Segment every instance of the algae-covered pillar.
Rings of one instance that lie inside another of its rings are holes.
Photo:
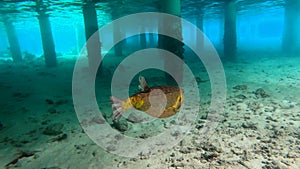
[[[237,42],[236,23],[236,5],[235,0],[225,0],[224,12],[225,17],[224,28],[224,51],[224,56],[228,59],[233,60],[231,59],[235,59],[236,55],[237,46]]]
[[[98,69],[98,67],[97,66],[102,56],[101,55],[101,49],[100,36],[98,31],[98,27],[97,14],[95,9],[95,5],[94,1],[90,0],[85,0],[83,6],[83,12],[85,31],[86,41],[87,41],[86,45],[88,56],[89,62],[89,66],[92,68]],[[100,67],[100,73],[101,71],[101,65]]]
[[[125,40],[123,40],[117,43],[117,40],[122,38],[122,36],[124,32],[121,31],[121,27],[120,22],[114,22],[113,27],[113,38],[114,44],[115,44],[113,48],[114,48],[114,52],[115,56],[123,56],[123,46],[125,42]],[[111,16],[112,20],[115,20],[121,17],[114,9],[111,13]],[[113,6],[110,7],[113,8]]]
[[[115,56],[123,56],[123,44],[122,44],[123,42],[121,41],[117,43],[116,40],[116,39],[120,39],[121,35],[121,33],[119,25],[116,21],[114,24],[114,29],[113,27],[114,31],[113,33],[114,41],[114,52]]]
[[[148,38],[148,47],[152,48],[153,47],[157,48],[158,46],[157,47],[156,36],[158,36],[154,33],[150,33],[150,32],[154,32],[156,30],[153,28],[147,28],[152,30],[149,30],[148,34],[147,32]]]
[[[121,41],[117,43],[117,39],[121,39],[122,35],[121,28],[122,25],[119,24],[119,22],[114,22],[113,29],[114,33],[113,31],[114,45],[115,43],[114,48],[115,57],[116,56],[123,56],[123,44],[124,40]],[[114,9],[111,13],[111,16],[112,20],[115,20],[119,18],[120,16]]]
[[[297,46],[298,36],[300,27],[298,23],[299,23],[300,19],[299,21],[300,13],[299,14],[300,9],[300,0],[285,0],[285,21],[284,26],[285,24],[282,42],[282,46],[283,52],[287,54],[288,55],[292,54],[297,50],[299,50]]]
[[[43,48],[44,53],[45,63],[47,67],[55,67],[57,64],[55,48],[52,34],[51,27],[48,14],[46,14],[46,7],[47,6],[43,5],[43,0],[36,0],[36,8],[39,15],[38,16],[39,23],[41,36]]]
[[[75,35],[74,35],[76,38],[76,44],[77,44],[76,48],[77,50],[76,51],[78,55],[80,53],[83,46],[84,46],[85,40],[85,36],[83,32],[84,32],[83,28],[81,24],[76,24],[78,25],[74,25]]]
[[[114,52],[115,56],[123,56],[123,42],[121,41],[117,43],[116,40],[121,38],[121,33],[120,26],[118,22],[115,22],[114,25],[113,29],[114,33],[113,31],[114,45],[115,43],[114,48]]]
[[[149,46],[152,47],[158,47],[154,45],[156,45],[155,42],[155,34],[151,33],[148,33],[149,41]]]
[[[142,49],[145,49],[147,46],[146,37],[146,33],[142,33],[139,35],[140,39],[140,44]],[[143,27],[141,27],[141,32],[144,32],[145,28]]]
[[[197,34],[196,38],[197,37],[200,37],[196,39],[196,44],[197,48],[203,49],[204,47],[204,41],[203,26],[203,15],[204,15],[202,11],[202,9],[200,9],[198,14],[196,18],[196,26],[200,29],[202,33],[201,34]],[[197,33],[199,33],[198,31]]]
[[[161,35],[159,35],[159,47],[163,49],[167,50],[173,53],[179,57],[179,58],[183,59],[184,55],[184,51],[182,39],[182,28],[181,19],[177,18],[179,19],[172,19],[164,20],[164,23],[159,23],[159,29],[163,29],[174,37],[181,40],[179,41],[173,38]],[[161,2],[161,11],[165,13],[171,14],[180,17],[181,13],[181,7],[180,0],[164,0],[159,2]],[[181,64],[166,60],[165,63],[165,69],[174,72],[176,72],[175,77],[176,75],[175,79],[177,79],[179,84],[183,83],[182,82],[183,76],[183,65]],[[166,79],[167,79],[167,83],[171,84],[172,83],[172,79],[169,74],[165,73]]]
[[[4,24],[6,31],[10,47],[11,54],[14,62],[21,62],[22,60],[22,56],[19,44],[16,33],[15,34],[15,29],[11,21],[6,18],[4,20]]]

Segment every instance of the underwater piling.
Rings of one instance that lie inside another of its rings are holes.
[[[78,55],[81,51],[82,50],[82,46],[83,47],[85,42],[84,39],[84,35],[82,34],[83,30],[82,25],[78,24],[74,26],[75,35],[76,39],[76,51]]]
[[[285,54],[289,55],[293,54],[296,50],[300,51],[299,50],[297,46],[298,36],[300,27],[298,23],[299,23],[300,13],[299,14],[300,8],[300,0],[285,0],[285,19],[283,36],[282,43],[282,49]]]
[[[237,13],[236,9],[236,5],[235,0],[225,0],[224,9],[225,20],[224,25],[224,37],[223,41],[224,45],[224,56],[228,59],[230,60],[235,59],[236,55],[237,46],[237,42],[236,23],[236,13]]]
[[[41,35],[43,48],[45,60],[45,63],[47,67],[55,67],[57,64],[56,58],[56,54],[54,44],[51,28],[49,20],[48,15],[44,14],[38,16],[38,17],[40,28]]]
[[[148,47],[152,47],[157,48],[158,47],[157,42],[156,40],[158,35],[154,33],[150,33],[150,32],[154,32],[155,30],[153,27],[151,31],[150,29],[148,33],[147,32],[148,38]]]
[[[41,36],[43,49],[44,53],[45,63],[47,67],[55,67],[57,64],[55,48],[53,39],[51,27],[48,14],[46,14],[46,6],[44,5],[42,0],[37,0],[36,3],[36,8],[37,10],[39,23]]]
[[[196,39],[196,44],[197,48],[203,49],[204,47],[204,40],[203,29],[204,25],[203,24],[203,14],[202,9],[200,9],[198,14],[196,18],[196,26],[203,32],[199,34],[198,33],[196,37],[201,37]]]
[[[163,49],[167,50],[173,53],[183,60],[184,56],[184,47],[183,49],[184,44],[182,41],[182,27],[181,20],[180,18],[172,19],[164,20],[164,23],[159,23],[159,29],[163,29],[173,36],[181,40],[179,41],[176,39],[167,36],[161,35],[159,35],[159,47]],[[163,0],[165,1],[160,1],[161,3],[161,12],[167,13],[173,15],[180,17],[181,15],[181,4],[180,0]],[[168,61],[166,60],[164,65],[165,69],[172,72],[176,72],[176,73],[174,78],[178,80],[179,86],[182,82],[183,76],[183,65],[179,63],[173,63],[172,61]],[[171,76],[167,73],[165,73],[165,76],[168,84],[171,84],[173,80]]]
[[[157,47],[155,43],[155,34],[151,33],[148,33],[149,41],[149,46],[152,47]]]
[[[114,31],[113,35],[114,39],[114,45],[115,43],[114,48],[114,52],[115,56],[123,56],[123,48],[122,41],[121,41],[118,43],[116,43],[115,39],[121,39],[118,37],[121,37],[121,32],[118,25],[116,23],[118,22],[114,23]]]
[[[140,37],[140,41],[141,49],[145,49],[147,47],[146,40],[146,34],[144,33],[142,33],[138,36]],[[146,28],[142,27],[141,30],[141,32],[144,32],[144,29]]]
[[[82,9],[83,9],[84,25],[85,26],[86,46],[88,55],[89,63],[90,68],[94,69],[98,69],[98,61],[100,62],[102,56],[101,55],[101,47],[100,36],[98,30],[98,26],[97,15],[95,7],[95,2],[93,1],[85,0]],[[100,65],[99,69],[101,73],[101,66]]]
[[[118,22],[114,22],[113,33],[114,45],[115,43],[114,48],[114,52],[115,56],[123,56],[123,41],[120,41],[118,44],[116,41],[117,39],[121,39],[121,33],[122,33],[120,29],[120,24],[119,26]],[[114,20],[118,18],[115,14],[112,13],[112,19]]]
[[[4,20],[4,24],[6,31],[10,47],[10,49],[13,61],[17,63],[22,61],[22,56],[20,48],[19,42],[16,35],[14,25],[13,26],[12,22],[7,19]]]

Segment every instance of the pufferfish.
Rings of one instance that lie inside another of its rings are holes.
[[[179,111],[183,104],[184,98],[183,89],[175,86],[160,86],[148,87],[147,83],[144,77],[140,76],[139,79],[140,84],[139,88],[141,92],[134,94],[128,98],[124,100],[118,98],[113,96],[110,97],[112,103],[113,115],[113,120],[118,121],[122,114],[127,110],[134,108],[141,111],[146,113],[151,116],[158,118],[166,118],[174,115]]]

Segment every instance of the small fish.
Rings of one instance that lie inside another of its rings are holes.
[[[110,98],[112,102],[113,115],[114,121],[118,121],[122,114],[127,110],[133,108],[144,112],[154,117],[161,118],[166,118],[176,114],[180,109],[183,104],[184,99],[183,94],[183,89],[175,86],[160,86],[148,87],[147,83],[144,77],[140,76],[139,79],[140,84],[138,88],[142,91],[135,94],[124,100],[122,100],[116,97],[112,96]]]

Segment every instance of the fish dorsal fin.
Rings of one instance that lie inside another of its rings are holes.
[[[139,76],[139,83],[140,81],[139,89],[144,92],[146,92],[150,89],[149,88],[145,79],[143,76]]]

